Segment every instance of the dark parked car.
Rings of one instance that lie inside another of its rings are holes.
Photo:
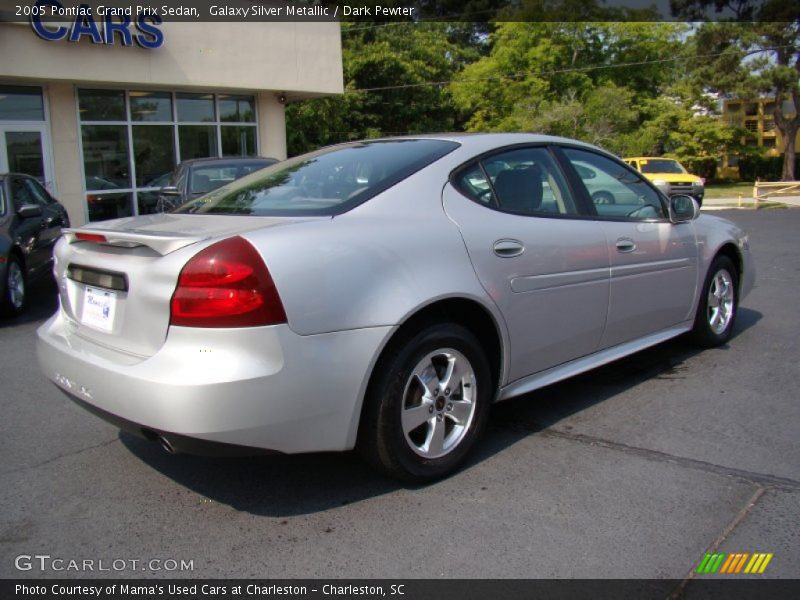
[[[38,277],[52,272],[53,248],[61,233],[61,227],[69,227],[69,218],[63,206],[56,201],[36,179],[25,174],[0,174],[0,310],[7,315],[13,316],[22,313],[26,304],[26,283]]]
[[[276,158],[266,158],[258,157],[244,158],[228,157],[226,158],[207,158],[187,160],[178,165],[175,169],[166,185],[160,189],[157,207],[157,212],[163,212],[168,211],[188,201],[225,185],[250,173],[278,162]]]

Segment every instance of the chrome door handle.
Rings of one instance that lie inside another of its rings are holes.
[[[633,251],[636,249],[636,245],[633,240],[625,238],[621,238],[617,240],[616,245],[617,250],[622,253],[628,253]]]
[[[510,239],[502,239],[494,242],[493,251],[497,256],[505,258],[515,257],[521,255],[524,251],[524,246],[521,241]]]

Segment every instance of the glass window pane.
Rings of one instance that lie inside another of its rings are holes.
[[[141,191],[137,193],[138,214],[152,214],[160,211],[156,209],[158,208],[159,191],[149,191],[141,192]]]
[[[221,127],[222,151],[222,156],[253,156],[256,154],[255,133],[255,127],[242,126],[242,127],[231,126]]]
[[[37,87],[19,86],[0,86],[0,120],[35,120],[40,121],[44,120],[43,102],[41,89]]]
[[[490,182],[486,177],[480,165],[476,164],[461,174],[456,182],[459,190],[470,198],[483,204],[492,205],[496,205],[494,200]]]
[[[253,96],[230,95],[219,95],[219,105],[220,121],[227,122],[255,122],[255,102]]]
[[[52,198],[46,192],[38,182],[32,179],[25,178],[24,183],[31,195],[37,203],[44,207],[46,207],[54,202]]]
[[[195,158],[218,157],[217,146],[217,134],[215,126],[181,125],[179,128],[179,136],[180,154],[181,160],[186,160]]]
[[[642,220],[665,217],[659,194],[648,185],[639,175],[613,160],[595,153],[571,148],[563,148],[566,154],[593,201],[598,216]]]
[[[127,127],[122,125],[83,125],[81,129],[82,137],[84,170],[87,190],[103,190],[131,187],[128,158]]]
[[[211,122],[215,121],[214,111],[213,94],[199,94],[179,93],[176,98],[178,114],[178,120],[185,122]]]
[[[131,109],[131,119],[134,121],[172,121],[172,117],[171,94],[164,92],[129,92],[129,96]]]
[[[545,148],[525,148],[494,155],[481,161],[486,172],[492,180],[496,201],[500,209],[519,214],[577,214],[577,209],[559,170]]]
[[[22,178],[15,177],[11,179],[10,185],[11,197],[15,210],[19,210],[23,205],[38,204],[29,187],[25,185],[25,180]]]
[[[87,200],[89,217],[89,221],[98,221],[123,217],[133,216],[132,203],[133,198],[131,193],[117,193],[115,194],[87,194]]]
[[[132,129],[134,161],[137,187],[154,187],[158,184],[153,182],[171,172],[175,165],[174,156],[174,146],[173,127],[169,125],[135,125]]]
[[[124,104],[124,92],[115,90],[79,90],[79,109],[81,121],[122,121],[127,120]]]
[[[37,132],[7,131],[5,135],[6,148],[9,172],[22,173],[35,177],[40,181],[44,182],[44,172],[41,134]]]

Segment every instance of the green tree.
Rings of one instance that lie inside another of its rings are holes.
[[[777,0],[739,0],[731,5],[735,17],[753,21],[744,23],[722,21],[705,23],[699,27],[695,37],[696,57],[694,72],[698,81],[709,89],[747,99],[765,96],[775,98],[773,118],[783,140],[783,165],[781,177],[784,181],[795,180],[796,139],[800,120],[800,20],[792,3]],[[695,18],[709,9],[719,11],[725,6],[718,0],[673,0],[673,12],[684,17]],[[794,106],[791,114],[783,108],[790,103]]]
[[[678,72],[675,63],[663,58],[677,55],[680,50],[685,26],[672,23],[639,23],[505,22],[499,24],[493,36],[491,54],[462,69],[451,87],[456,105],[468,116],[468,129],[505,131],[531,128],[532,124],[548,122],[548,111],[569,112],[582,104],[583,120],[597,118],[604,124],[600,129],[631,123],[629,110],[625,108],[617,120],[610,114],[602,114],[601,102],[606,101],[618,108],[624,103],[636,105],[659,94]],[[608,130],[602,137],[607,137],[614,132]]]
[[[479,50],[471,45],[460,45],[448,37],[453,27],[447,23],[410,23],[372,24],[342,24],[342,45],[345,91],[343,96],[307,101],[290,105],[287,110],[288,147],[292,155],[323,145],[355,139],[461,129],[447,83],[459,69],[479,56]]]

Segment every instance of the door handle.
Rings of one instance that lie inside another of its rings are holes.
[[[509,258],[521,255],[524,251],[524,246],[521,241],[510,239],[502,239],[494,242],[493,250],[496,255],[503,258]]]
[[[628,253],[633,251],[636,249],[636,245],[634,241],[630,239],[626,238],[621,238],[617,240],[616,245],[617,250],[622,253]]]

